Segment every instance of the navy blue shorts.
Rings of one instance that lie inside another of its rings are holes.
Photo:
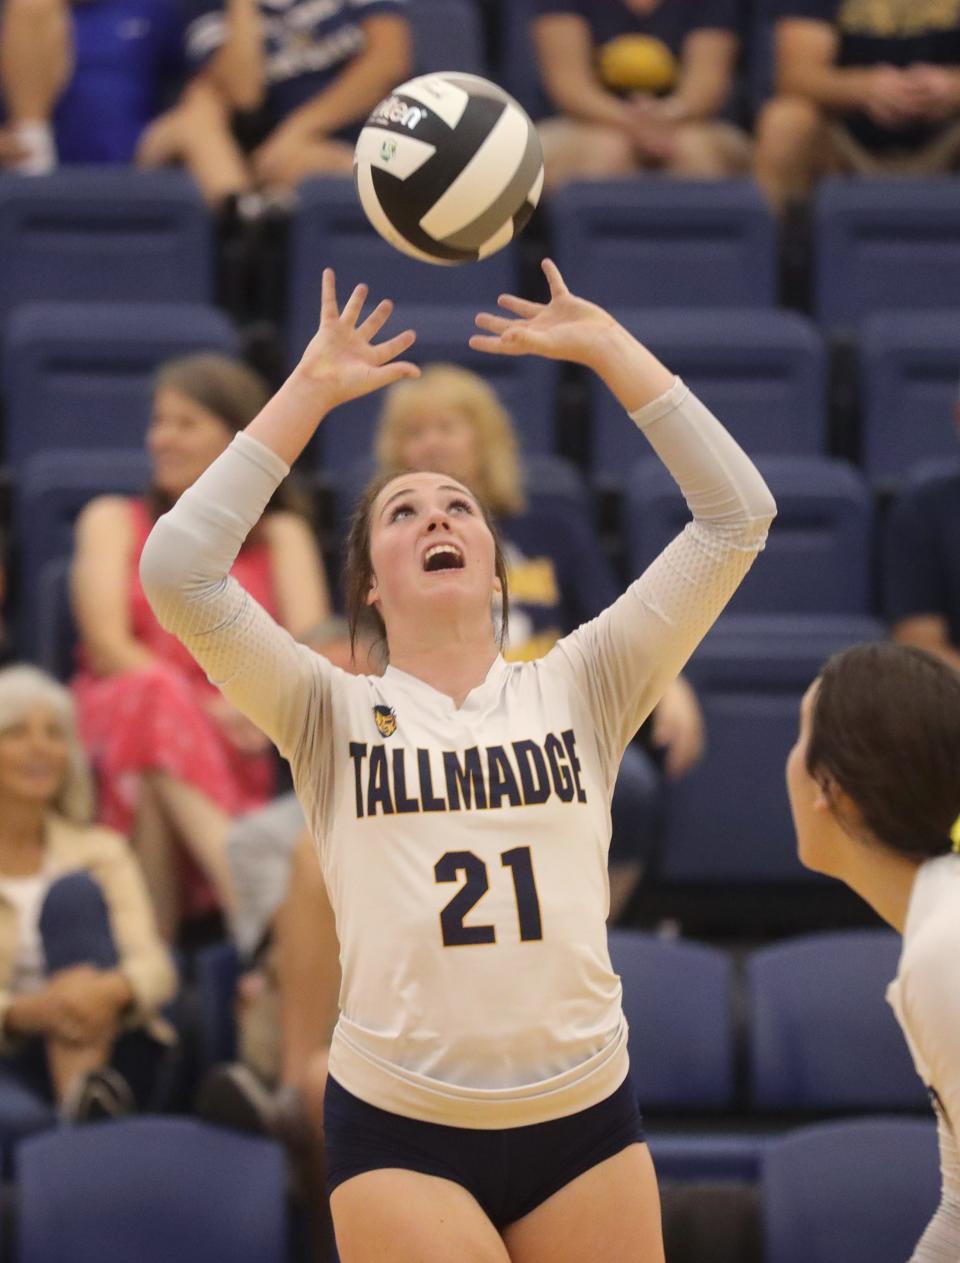
[[[606,1100],[577,1114],[544,1123],[494,1130],[456,1127],[410,1119],[362,1102],[330,1077],[327,1082],[324,1112],[328,1194],[351,1177],[376,1169],[401,1168],[451,1180],[469,1191],[498,1230],[520,1219],[572,1180],[631,1144],[644,1141],[642,1119],[630,1077]]]

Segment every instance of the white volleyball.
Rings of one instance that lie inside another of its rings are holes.
[[[508,244],[523,228],[537,204],[543,187],[543,155],[536,128],[522,107],[496,84],[475,75],[457,72],[437,72],[418,77],[397,87],[371,114],[359,136],[355,150],[354,177],[362,207],[377,232],[395,248],[422,261],[449,265],[481,260]]]

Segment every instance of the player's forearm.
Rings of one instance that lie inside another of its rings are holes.
[[[629,110],[624,102],[594,81],[578,79],[572,82],[559,76],[549,76],[545,83],[547,93],[554,107],[564,115],[582,122],[618,127],[626,127],[629,120]]]
[[[628,413],[643,407],[668,391],[676,378],[656,357],[621,325],[615,323],[605,330],[588,365],[600,377]]]
[[[227,22],[228,38],[213,58],[207,72],[233,108],[243,110],[255,108],[263,98],[265,82],[265,68],[264,47],[259,9],[254,0],[227,0]]]
[[[700,69],[697,74],[687,74],[682,77],[675,93],[663,100],[660,108],[667,117],[679,122],[708,120],[717,116],[723,108],[730,94],[731,86],[729,77],[723,67],[709,71]]]

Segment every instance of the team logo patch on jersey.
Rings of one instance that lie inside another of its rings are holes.
[[[373,710],[374,720],[379,731],[383,737],[388,738],[396,732],[397,722],[395,711],[390,707],[383,705],[374,705]]]

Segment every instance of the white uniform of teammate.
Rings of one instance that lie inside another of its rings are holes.
[[[910,898],[897,976],[886,994],[907,1039],[917,1072],[931,1093],[937,1114],[942,1178],[941,1204],[912,1257],[911,1263],[956,1263],[960,1258],[960,987],[957,980],[960,957],[960,857],[950,854],[928,861],[919,867]]]
[[[754,465],[678,379],[671,390],[633,416],[684,492],[695,519],[610,609],[563,640],[539,662],[507,665],[500,657],[459,709],[447,696],[393,667],[381,678],[348,676],[288,636],[227,575],[235,555],[288,468],[273,452],[242,434],[156,526],[140,563],[144,586],[161,622],[180,637],[226,695],[268,733],[289,761],[320,855],[337,923],[343,970],[340,1017],[331,1048],[330,1073],[345,1089],[374,1106],[414,1118],[457,1126],[499,1128],[538,1123],[584,1110],[613,1094],[627,1073],[626,1028],[606,943],[606,865],[612,788],[623,749],[732,595],[762,546],[776,507]]]

